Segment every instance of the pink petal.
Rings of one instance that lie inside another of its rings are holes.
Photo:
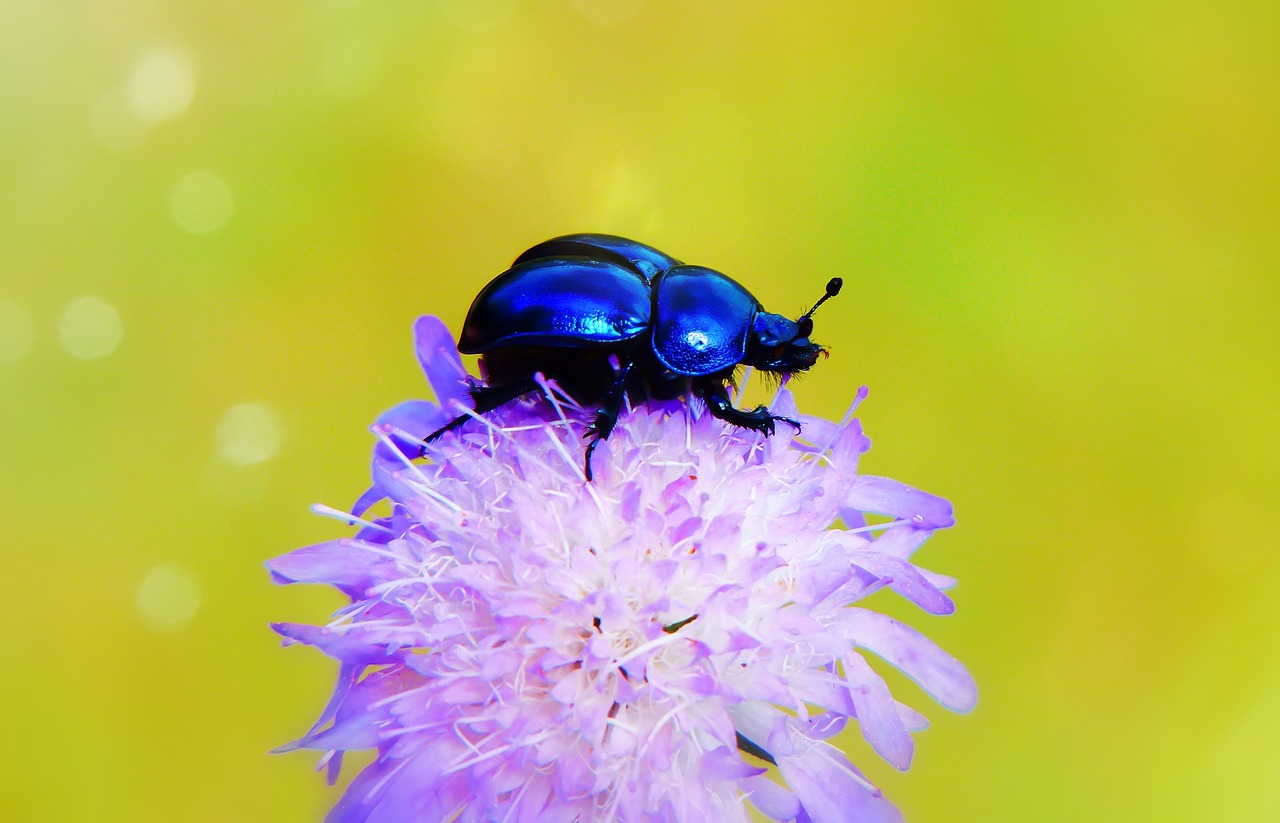
[[[422,316],[415,322],[414,331],[417,356],[440,406],[448,414],[454,407],[454,400],[471,406],[467,380],[468,376],[463,366],[451,333],[439,318],[432,316]]]
[[[954,602],[939,590],[911,564],[898,558],[873,551],[861,551],[852,553],[851,559],[858,566],[874,574],[891,588],[929,613],[941,615],[953,614],[955,610]]]
[[[905,560],[909,559],[912,555],[933,533],[932,529],[916,528],[904,526],[885,529],[874,541],[871,550]]]
[[[918,732],[927,729],[930,725],[928,720],[925,716],[911,708],[901,703],[897,703],[896,707],[900,718],[909,732]]]
[[[316,647],[326,654],[344,662],[375,665],[393,662],[399,649],[411,644],[405,641],[407,637],[397,640],[394,636],[397,632],[383,628],[370,630],[357,624],[347,631],[341,631],[324,627],[292,623],[272,623],[272,629],[289,639]]]
[[[869,649],[911,677],[944,706],[958,712],[969,712],[976,704],[976,685],[965,667],[926,637],[905,624],[875,612],[859,608],[849,608],[834,617],[836,624],[854,644]]]
[[[778,766],[784,778],[796,794],[805,811],[815,823],[903,823],[901,813],[876,789],[870,785],[839,750],[825,742],[804,741],[804,745],[794,756],[779,758]]]
[[[843,656],[844,668],[859,724],[865,738],[882,757],[899,770],[906,770],[910,765],[913,753],[913,742],[897,710],[895,702],[882,678],[874,672],[861,656],[855,652]]]
[[[857,475],[846,488],[845,505],[866,512],[872,512],[915,521],[922,528],[933,529],[953,526],[955,522],[951,503],[945,499],[919,490],[894,480],[875,476]]]
[[[780,821],[794,820],[801,810],[798,798],[790,791],[762,775],[743,779],[740,783],[749,801],[761,812],[772,819]]]
[[[396,573],[397,563],[387,557],[384,548],[348,538],[342,538],[295,550],[265,563],[276,583],[330,583],[349,592],[362,591]]]

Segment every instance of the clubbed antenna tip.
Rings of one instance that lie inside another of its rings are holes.
[[[829,299],[839,294],[843,284],[842,278],[838,277],[833,277],[827,284],[824,296],[817,301],[814,306],[798,319],[801,321],[810,318],[819,307]]]

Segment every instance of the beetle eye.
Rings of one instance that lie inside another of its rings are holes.
[[[798,324],[797,338],[808,338],[812,331],[813,324],[811,318],[806,316],[801,318]]]

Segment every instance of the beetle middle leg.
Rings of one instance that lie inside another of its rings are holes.
[[[627,383],[634,365],[634,361],[626,361],[616,371],[614,379],[604,395],[594,420],[587,429],[587,433],[590,437],[585,452],[585,477],[587,481],[592,481],[591,456],[598,444],[609,436],[616,424],[627,390]]]
[[[761,405],[749,411],[734,407],[728,394],[724,380],[711,376],[694,380],[693,392],[706,403],[708,410],[714,417],[734,425],[772,435],[775,428],[775,420],[790,424],[798,433],[801,429],[800,423],[793,419],[773,414],[765,406]]]

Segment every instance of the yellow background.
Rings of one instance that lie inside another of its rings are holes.
[[[368,423],[388,405],[425,394],[408,333],[417,314],[438,313],[456,330],[475,291],[531,243],[571,230],[616,232],[734,275],[776,312],[802,311],[837,274],[846,291],[818,314],[816,336],[833,354],[796,387],[803,410],[838,417],[859,384],[872,386],[862,416],[875,445],[864,466],[953,499],[960,525],[928,543],[919,561],[960,578],[957,615],[941,620],[892,606],[970,665],[981,689],[976,712],[954,717],[898,678],[892,685],[933,720],[908,774],[896,774],[850,737],[849,749],[913,821],[1268,821],[1280,819],[1280,555],[1274,522],[1280,461],[1280,50],[1275,3],[972,3],[533,0],[203,2],[4,0],[0,8],[0,525],[4,595],[0,817],[5,820],[315,821],[334,800],[304,754],[269,756],[266,750],[303,732],[326,699],[334,666],[311,649],[279,650],[269,619],[319,620],[340,602],[333,591],[271,587],[262,560],[346,530],[307,511],[313,501],[346,506],[367,484]]]

